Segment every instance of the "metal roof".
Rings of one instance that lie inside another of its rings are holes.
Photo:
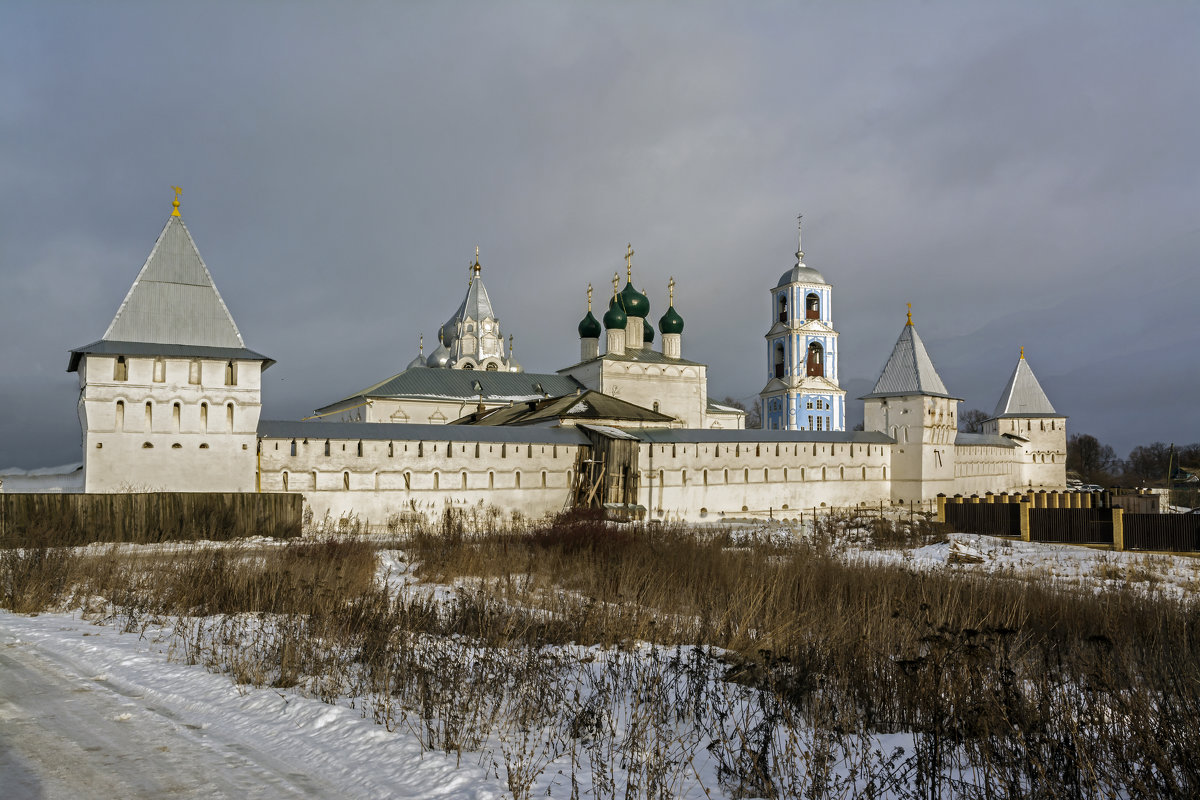
[[[1022,354],[1010,378],[995,410],[992,418],[1015,417],[1058,416],[1039,383],[1027,361]]]
[[[267,369],[276,362],[272,359],[246,348],[207,347],[201,346],[101,340],[72,350],[67,372],[76,372],[81,357],[86,354],[135,356],[155,356],[189,358],[200,358],[220,360],[253,360],[263,362],[262,369]]]
[[[824,285],[829,285],[822,275],[816,270],[807,266],[802,263],[798,263],[787,272],[782,274],[777,284],[777,288],[796,283],[802,283]]]
[[[322,410],[354,399],[387,397],[465,400],[478,399],[481,393],[476,384],[481,388],[484,402],[519,401],[571,394],[586,387],[574,379],[555,374],[501,372],[497,371],[426,368],[411,368],[339,401],[325,406]]]
[[[559,374],[575,369],[583,364],[600,360],[668,364],[704,367],[704,364],[680,358],[670,358],[657,351],[647,348],[639,349],[627,349],[624,354],[617,354],[607,353],[586,361],[582,361],[568,367],[558,370]]]
[[[111,341],[136,342],[230,348],[245,348],[245,343],[214,283],[181,217],[171,216],[102,339]]]
[[[421,424],[311,421],[275,421],[266,420],[258,422],[258,437],[274,439],[322,439],[419,441],[488,442],[532,444],[588,444],[587,436],[573,427],[556,428],[527,426],[476,426]]]
[[[914,326],[909,322],[904,327],[872,391],[860,399],[907,395],[925,395],[951,398]]]
[[[488,425],[525,425],[565,419],[574,420],[613,420],[667,424],[673,422],[674,418],[615,397],[591,390],[537,401],[531,401],[472,414],[457,421],[457,424]]]
[[[893,444],[895,440],[882,432],[868,431],[798,431],[755,429],[684,429],[640,429],[629,432],[642,441],[654,443],[818,443]]]
[[[954,444],[957,446],[1000,446],[1012,448],[1021,446],[1010,437],[999,435],[971,433],[957,432]]]

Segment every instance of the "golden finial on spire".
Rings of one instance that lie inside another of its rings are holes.
[[[419,335],[419,355],[423,355],[423,333]]]
[[[674,293],[675,283],[673,275],[668,282],[669,300],[669,307],[673,306],[673,297]]]
[[[912,326],[912,320],[911,303],[907,303],[908,310],[907,315],[907,319],[906,326]]]
[[[802,248],[802,220],[803,214],[797,216],[798,228],[798,245],[796,253],[797,261],[798,263],[802,263],[804,254]]]
[[[589,282],[587,289],[587,309],[589,313],[591,312],[592,300],[593,288],[591,283]]]
[[[1025,358],[1024,353],[1024,348],[1022,345],[1020,348],[1020,359],[1024,359]]]
[[[618,296],[619,290],[619,273],[614,272],[614,276],[612,281],[613,285],[614,297]]]
[[[481,269],[480,261],[479,256],[480,249],[478,245],[475,248],[475,259],[473,265],[473,271],[476,276],[480,273]]]
[[[627,268],[627,281],[631,283],[631,262],[634,251],[630,242],[627,246],[627,251],[625,255],[625,259]]]
[[[180,203],[179,198],[182,192],[181,188],[177,186],[173,186],[172,188],[174,192],[173,209],[171,216],[177,217],[181,216],[179,210]]]

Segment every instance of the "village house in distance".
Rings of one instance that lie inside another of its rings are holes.
[[[102,338],[71,351],[68,369],[80,378],[79,415],[83,433],[84,491],[300,492],[316,517],[356,515],[378,525],[398,514],[441,514],[446,507],[481,506],[538,517],[576,505],[616,507],[650,519],[707,520],[769,510],[781,517],[814,507],[907,502],[957,494],[1065,488],[1066,418],[1054,410],[1022,352],[984,434],[957,432],[958,399],[948,391],[909,315],[864,407],[865,431],[847,431],[830,283],[797,252],[795,264],[771,288],[761,408],[764,430],[746,430],[744,412],[709,400],[706,364],[683,357],[684,314],[675,307],[675,280],[666,287],[667,310],[658,318],[658,349],[648,295],[633,286],[633,247],[626,248],[624,288],[616,275],[602,320],[592,312],[592,288],[579,329],[579,361],[550,373],[527,372],[517,362],[485,286],[478,250],[460,306],[436,332],[436,348],[426,357],[423,346],[405,369],[321,408],[305,421],[261,420],[261,373],[275,362],[246,346],[180,214],[178,192],[171,215]]]

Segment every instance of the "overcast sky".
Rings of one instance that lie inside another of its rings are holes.
[[[290,4],[4,2],[0,19],[0,466],[39,467],[79,460],[76,377],[65,372],[69,349],[100,339],[168,217],[173,185],[183,186],[182,214],[249,347],[279,361],[263,377],[264,418],[296,419],[401,370],[461,301],[476,244],[492,300],[526,370],[550,372],[579,360],[577,333],[589,281],[604,299],[629,241],[635,246],[634,282],[649,293],[655,322],[665,309],[667,280],[675,276],[685,357],[709,364],[709,394],[752,399],[766,382],[769,290],[794,261],[796,215],[803,212],[805,261],[831,281],[843,384],[854,398],[870,389],[904,324],[905,301],[947,387],[969,407],[992,411],[1021,347],[1071,432],[1091,432],[1123,454],[1140,442],[1200,441],[1200,46],[1200,3],[883,3],[330,3]]]

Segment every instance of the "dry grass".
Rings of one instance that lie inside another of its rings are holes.
[[[1183,797],[1200,791],[1200,619],[1192,604],[1121,587],[1099,592],[1062,590],[1042,581],[923,572],[849,562],[834,556],[837,536],[864,534],[856,521],[834,522],[807,541],[744,541],[728,531],[694,531],[672,526],[616,526],[596,519],[570,518],[485,536],[467,536],[460,521],[447,517],[441,530],[412,529],[402,544],[426,580],[460,586],[453,601],[436,602],[419,593],[397,595],[375,584],[373,546],[355,538],[133,556],[114,549],[96,556],[51,549],[0,552],[0,605],[21,612],[89,602],[99,595],[125,627],[138,630],[152,618],[175,617],[177,653],[255,685],[295,686],[330,700],[348,696],[381,725],[410,728],[427,746],[461,754],[489,744],[514,796],[526,796],[549,762],[570,756],[572,769],[589,770],[597,796],[618,796],[636,782],[634,796],[670,795],[683,779],[673,767],[703,751],[718,760],[725,790],[734,796],[868,796],[889,786],[895,797]],[[601,645],[617,655],[638,642],[659,645],[647,655],[581,663],[571,646]],[[866,532],[877,544],[895,538],[917,545],[941,535],[930,525]],[[875,752],[872,735],[910,731],[917,750],[904,756]],[[601,765],[628,752],[662,752],[620,781]],[[830,766],[852,762],[863,779],[848,784]],[[600,724],[623,707],[629,716],[620,726]]]

